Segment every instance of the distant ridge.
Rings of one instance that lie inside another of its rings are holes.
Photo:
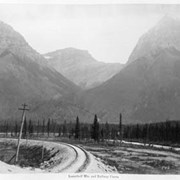
[[[66,77],[76,84],[82,87],[82,88],[87,89],[95,87],[101,84],[110,78],[117,73],[122,69],[123,65],[119,63],[106,63],[100,62],[95,59],[91,56],[87,50],[81,50],[73,48],[64,48],[66,49],[56,50],[56,51],[45,54],[44,56],[47,60],[50,66],[51,66],[61,73]]]

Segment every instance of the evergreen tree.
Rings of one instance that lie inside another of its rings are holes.
[[[72,129],[73,127],[74,129],[74,124],[73,126],[72,121],[70,121],[67,125],[68,129],[67,127],[68,131],[69,133]]]
[[[50,128],[50,133],[54,132],[54,120],[52,118]]]
[[[119,127],[119,137],[121,138],[119,138],[122,143],[122,114],[120,112],[120,116]]]
[[[101,131],[100,135],[101,133],[101,139],[103,143],[104,141],[104,129],[102,127]]]
[[[56,125],[57,127],[56,122],[54,122],[53,127],[53,134],[55,138],[56,132]]]
[[[177,122],[176,121],[175,130],[175,138],[174,138],[176,142],[179,142],[179,129],[180,131],[179,127],[179,123]]]
[[[95,113],[94,122],[92,126],[92,138],[97,142],[99,142],[99,123],[97,117],[97,116]]]
[[[135,135],[136,139],[139,139],[139,133],[140,135],[139,130],[140,132],[139,124],[137,124],[135,130]]]
[[[43,136],[45,132],[45,119],[43,119],[42,132]]]
[[[50,119],[48,119],[47,126],[47,132],[49,138],[50,128]]]
[[[79,119],[78,115],[76,119],[75,132],[75,139],[79,139],[80,137],[80,126]]]
[[[73,127],[70,131],[70,135],[71,133],[70,138],[71,136],[74,137],[75,131],[75,129]]]
[[[165,140],[168,141],[169,139],[169,135],[170,131],[169,133],[170,128],[170,124],[168,119],[167,118],[165,125],[165,132],[166,136],[165,134]]]
[[[153,136],[153,140],[157,142],[159,139],[159,129],[158,124],[155,124],[154,128],[152,129],[154,130],[153,133],[154,131]]]
[[[105,127],[105,138],[108,139],[109,139],[110,130],[108,122],[106,122]]]
[[[67,132],[67,124],[65,119],[63,126],[63,136],[66,136]]]
[[[147,124],[145,124],[143,128],[142,135],[143,140],[144,138],[144,143],[148,142],[149,136],[149,125]]]
[[[2,131],[2,124],[0,122],[0,134]]]
[[[40,126],[39,120],[38,118],[37,129],[37,138],[39,136]]]
[[[14,127],[15,136],[17,137],[18,132],[18,128],[17,121],[15,121],[15,129]]]
[[[29,135],[32,136],[34,131],[33,123],[32,122],[30,118],[29,122],[28,131],[29,131]]]
[[[61,125],[59,125],[58,131],[58,135],[60,138],[61,134]]]
[[[113,127],[111,130],[111,139],[115,140],[116,138],[116,131]]]
[[[86,134],[85,130],[86,132],[85,127],[86,126],[81,126],[80,132],[82,132],[80,134],[82,135],[80,136],[83,140],[85,137],[85,132]]]
[[[90,138],[90,131],[87,125],[86,127],[85,125],[84,130],[85,138],[88,139],[86,138]]]
[[[6,138],[8,136],[9,126],[7,121],[5,126]]]
[[[10,129],[11,133],[11,137],[13,137],[13,127],[11,123]]]

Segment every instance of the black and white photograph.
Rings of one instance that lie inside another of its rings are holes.
[[[106,179],[120,179],[121,175],[180,175],[180,4],[144,3],[89,3],[72,3],[47,1],[49,3],[20,3],[0,3],[0,176],[4,174],[17,174],[66,174],[71,179],[83,178]]]

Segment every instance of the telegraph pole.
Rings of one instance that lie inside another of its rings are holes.
[[[15,162],[16,164],[18,162],[19,150],[20,146],[20,142],[22,134],[23,126],[24,125],[25,113],[27,111],[29,111],[29,109],[28,109],[26,104],[24,104],[26,103],[22,104],[22,107],[17,109],[22,111],[22,118],[20,131],[19,135],[17,148]]]

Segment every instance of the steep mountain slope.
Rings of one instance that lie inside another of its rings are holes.
[[[139,57],[148,56],[152,56],[161,48],[174,47],[178,50],[180,50],[180,20],[177,18],[172,17],[168,16],[164,16],[158,23],[156,26],[151,29],[145,34],[140,38],[138,42],[130,56],[128,62],[129,63],[139,58]]]
[[[163,121],[167,119],[180,119],[180,113],[179,109],[180,103],[180,52],[178,49],[178,43],[172,41],[172,43],[166,43],[170,33],[173,40],[176,39],[180,34],[177,33],[180,26],[180,21],[169,18],[161,21],[151,30],[141,38],[131,56],[127,65],[116,75],[97,88],[88,91],[85,95],[87,98],[87,106],[93,111],[97,112],[104,122],[105,121],[118,122],[118,113],[122,112],[124,116],[124,123],[131,122],[129,123],[143,122],[141,123],[150,122]],[[166,29],[169,33],[162,38],[162,33]],[[162,43],[158,43],[160,38]]]
[[[109,79],[114,75],[120,71],[122,69],[123,65],[119,63],[105,63],[96,61],[88,52],[88,51],[76,49],[74,48],[68,48],[60,50],[59,50],[45,54],[44,56],[48,61],[49,64],[59,72],[72,81],[76,84],[86,89],[94,87],[99,85]]]
[[[71,99],[78,90],[79,92],[79,88],[74,84],[52,68],[48,66],[47,62],[41,55],[31,48],[25,40],[20,34],[13,30],[13,28],[6,24],[0,21],[0,115],[0,120],[5,119],[10,119],[19,117],[18,106],[25,102],[29,105],[31,109],[30,114],[36,115],[42,112],[42,116],[43,115],[45,111],[48,115],[52,115],[53,109],[50,113],[49,108],[44,111],[38,111],[39,104],[44,104],[50,101],[57,101],[61,100],[65,101],[66,98]]]

